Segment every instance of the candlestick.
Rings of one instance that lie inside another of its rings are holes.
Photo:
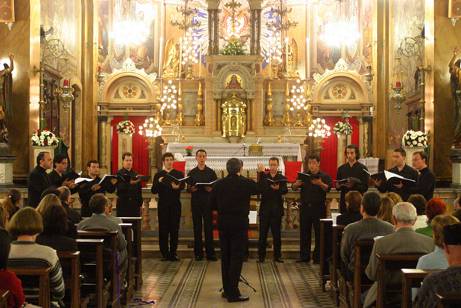
[[[305,79],[308,80],[310,79],[310,38],[308,37],[306,37],[306,70]]]

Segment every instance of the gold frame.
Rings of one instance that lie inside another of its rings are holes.
[[[461,18],[461,0],[449,0],[448,9],[448,17],[451,18]]]
[[[14,0],[0,0],[0,23],[11,23],[15,22],[15,21]],[[10,18],[8,20],[7,18],[9,14]]]

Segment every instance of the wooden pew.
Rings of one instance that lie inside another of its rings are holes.
[[[38,267],[32,268],[24,267],[20,267],[13,264],[10,267],[10,263],[15,263],[10,261],[9,261],[8,265],[8,269],[14,272],[23,282],[23,286],[27,302],[33,303],[37,303],[38,298],[38,305],[42,307],[50,307],[51,302],[50,289],[50,279],[49,275],[52,267]],[[29,293],[27,289],[24,284],[25,279],[30,278],[38,281],[38,290],[35,288],[32,289],[33,293]],[[34,293],[38,292],[38,296]]]
[[[133,255],[132,257],[135,264],[135,270],[134,275],[136,282],[136,290],[140,290],[142,283],[142,225],[142,217],[120,217],[124,223],[131,223],[133,227],[134,240],[132,242],[133,247],[132,251]]]
[[[330,266],[330,278],[333,293],[337,306],[339,306],[339,284],[338,282],[341,275],[341,270],[340,266],[341,262],[340,252],[340,248],[342,236],[345,226],[341,225],[333,225],[332,230],[332,254]]]
[[[10,295],[10,292],[7,290],[0,290],[0,308],[8,308],[8,299]]]
[[[431,273],[439,270],[433,270],[411,269],[401,269],[402,275],[402,308],[412,308],[412,288],[420,288],[421,284],[426,276]]]
[[[361,299],[361,294],[371,286],[373,282],[369,280],[365,273],[365,270],[368,265],[374,243],[374,239],[364,239],[356,241],[354,248],[354,269],[352,285],[348,285],[352,291],[352,307],[357,308],[362,308]]]
[[[125,293],[125,299],[127,304],[134,294],[135,287],[134,268],[134,261],[132,257],[133,255],[133,245],[132,243],[134,239],[132,225],[131,223],[121,223],[120,226],[127,242],[127,268],[126,279],[128,284]]]
[[[402,290],[401,281],[400,279],[399,285],[389,285],[387,282],[387,278],[390,277],[390,273],[395,272],[401,273],[401,269],[406,268],[415,268],[418,260],[423,254],[376,254],[378,262],[377,277],[377,289],[376,308],[384,308],[385,304],[384,299],[388,297],[388,293],[391,293],[395,296],[399,296]]]
[[[109,231],[97,229],[91,230],[78,230],[77,234],[78,238],[85,239],[104,239],[104,248],[110,255],[104,257],[105,261],[109,261],[110,263],[111,292],[110,301],[110,306],[120,306],[120,288],[121,284],[117,259],[116,253],[118,244],[117,237],[118,231]]]
[[[58,256],[61,264],[66,290],[70,290],[70,301],[66,301],[65,297],[65,301],[67,307],[69,303],[71,308],[79,308],[81,300],[80,287],[80,251],[57,251]]]
[[[103,257],[104,239],[76,239],[80,253],[81,269],[81,273],[86,276],[81,285],[82,293],[90,295],[90,300],[93,300],[98,308],[106,307],[105,302],[107,302],[105,294],[104,277],[104,261]]]
[[[449,292],[451,293],[436,293],[436,297],[438,298],[439,302],[437,307],[440,308],[456,308],[461,307],[461,293],[459,292],[453,293]]]
[[[328,259],[331,255],[331,236],[333,221],[332,219],[320,219],[320,261],[320,271],[319,275],[320,279],[320,285],[325,293],[325,287],[326,283],[330,278],[328,267]]]

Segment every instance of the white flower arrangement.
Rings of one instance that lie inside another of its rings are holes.
[[[335,123],[333,130],[336,135],[351,135],[353,130],[351,125],[350,123],[346,121],[342,122],[343,121],[337,121],[339,122]]]
[[[46,130],[39,130],[35,131],[31,138],[32,144],[32,146],[43,146],[41,147],[48,146],[57,146],[59,142],[59,140],[54,133],[50,131],[45,129]]]
[[[428,145],[428,138],[426,134],[424,132],[420,131],[419,131],[410,130],[406,131],[402,138],[402,146],[407,147],[422,147],[426,148]]]
[[[135,128],[134,124],[130,121],[129,120],[125,120],[120,122],[117,124],[117,131],[120,133],[131,135],[135,133]]]

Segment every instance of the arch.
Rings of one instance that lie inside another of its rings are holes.
[[[360,75],[354,72],[348,71],[342,72],[333,72],[324,77],[315,85],[313,93],[313,100],[314,104],[338,104],[345,103],[349,105],[353,104],[356,105],[370,104],[367,87],[361,79]]]
[[[221,68],[213,82],[213,95],[215,99],[219,99],[223,97],[226,92],[244,92],[248,98],[253,98],[255,93],[255,88],[254,77],[249,68],[233,61],[232,63],[228,64]],[[231,75],[238,75],[241,79],[241,84],[243,88],[239,90],[231,89],[226,89],[226,82]]]
[[[136,72],[119,72],[111,75],[105,83],[103,90],[103,102],[115,103],[122,102],[144,103],[153,102],[155,99],[155,90],[150,80],[145,76]]]

